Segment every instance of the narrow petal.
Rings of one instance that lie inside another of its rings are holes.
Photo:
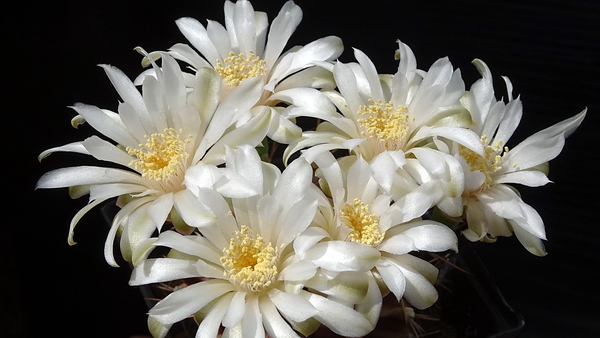
[[[272,337],[278,337],[301,338],[298,334],[292,330],[290,326],[282,317],[278,310],[270,300],[270,298],[266,297],[260,297],[259,302],[260,310],[263,315],[263,322],[266,332]]]
[[[284,4],[276,18],[272,21],[267,40],[267,46],[266,46],[264,58],[268,66],[271,67],[275,64],[276,59],[279,57],[288,41],[288,40],[299,24],[302,18],[302,9],[293,2],[289,1]]]
[[[387,287],[394,295],[398,301],[403,297],[406,287],[406,281],[404,276],[399,268],[393,262],[389,260],[384,258],[377,263],[376,267],[384,282]]]
[[[289,209],[294,204],[305,197],[306,192],[310,184],[312,184],[312,169],[306,160],[300,158],[293,161],[283,172],[272,194],[277,199],[278,199],[285,210]]]
[[[334,332],[340,335],[350,337],[361,337],[373,330],[373,326],[363,315],[351,308],[321,296],[303,291],[302,295],[320,312],[313,317],[322,323]]]
[[[297,322],[303,321],[317,314],[317,310],[311,303],[301,296],[299,295],[283,292],[275,288],[269,292],[268,297],[277,308],[285,317]]]
[[[129,282],[129,285],[135,286],[139,285],[165,282],[179,279],[196,277],[200,277],[195,267],[193,261],[179,259],[165,258],[159,258],[157,259],[148,259],[133,269]]]
[[[245,336],[259,338],[265,338],[265,332],[264,328],[262,324],[262,315],[259,308],[258,296],[254,296],[249,298],[245,305],[246,307],[246,312],[242,321],[242,330]]]
[[[545,256],[547,253],[544,247],[543,243],[541,239],[533,235],[529,232],[524,230],[519,226],[513,222],[510,223],[513,224],[513,230],[517,238],[522,245],[531,253],[538,256]]]
[[[211,64],[215,65],[217,60],[221,59],[220,54],[208,36],[205,27],[195,19],[186,17],[176,20],[176,24],[180,31],[193,46],[200,51]]]
[[[103,68],[109,78],[109,79],[119,94],[123,101],[128,103],[133,106],[136,111],[145,111],[145,106],[140,92],[134,85],[130,79],[119,69],[110,65],[102,64],[98,66]]]
[[[156,200],[149,204],[148,209],[148,213],[154,223],[155,223],[156,227],[160,229],[166,220],[174,204],[173,199],[173,193],[166,193],[159,196]]]
[[[186,224],[193,227],[202,228],[214,224],[217,220],[217,216],[199,200],[197,196],[187,189],[173,195],[173,205]],[[205,191],[201,189],[199,195]]]
[[[257,116],[245,123],[240,127],[236,128],[222,136],[219,140],[214,143],[209,151],[204,156],[203,161],[214,164],[220,164],[225,161],[226,147],[234,148],[243,144],[248,144],[255,146],[259,144],[267,134],[269,128],[270,116],[270,110],[265,110]]]
[[[128,183],[144,185],[144,181],[139,175],[129,171],[119,169],[88,166],[82,166],[78,167],[70,167],[57,169],[46,173],[37,181],[36,189],[59,188],[83,185],[111,183]]]
[[[41,161],[48,156],[55,152],[71,152],[85,154],[89,155],[89,153],[85,147],[83,146],[82,142],[74,142],[65,145],[48,149],[42,152],[38,157],[38,161]]]
[[[117,233],[125,219],[136,209],[153,200],[152,196],[138,199],[126,204],[115,216],[112,223],[105,242],[104,249],[104,253],[105,259],[109,265],[115,267],[119,267],[114,257],[113,249],[116,236]]]
[[[92,136],[84,140],[82,144],[88,151],[91,155],[100,160],[107,161],[122,165],[127,167],[133,161],[133,157],[126,152],[111,143],[101,139],[96,136]]]
[[[236,292],[233,297],[225,314],[223,317],[222,322],[224,327],[231,328],[235,327],[244,318],[246,307],[246,300],[247,292]]]
[[[363,52],[358,49],[354,49],[354,53],[355,57],[361,66],[364,71],[366,79],[369,83],[370,91],[369,93],[371,98],[375,101],[383,101],[385,100],[377,71],[372,61]]]
[[[230,293],[221,298],[217,302],[210,310],[206,316],[202,319],[196,332],[196,338],[213,337],[217,337],[220,328],[223,317],[229,307],[234,293]]]
[[[171,324],[182,320],[196,312],[206,305],[214,299],[228,292],[234,291],[235,287],[228,282],[220,280],[211,280],[197,283],[178,290],[170,294],[158,303],[149,311],[149,315],[153,317],[162,323],[167,324]]]
[[[366,245],[360,243],[340,241],[327,241],[318,243],[305,253],[305,258],[311,261],[315,264],[326,269],[333,271],[367,271],[372,268],[379,258],[380,254],[378,250]]]
[[[536,187],[545,185],[551,182],[548,178],[544,173],[540,171],[520,171],[507,173],[501,176],[494,181],[497,183],[513,183],[520,184],[531,187]]]
[[[120,237],[120,250],[123,257],[126,261],[131,262],[133,259],[133,253],[138,245],[152,236],[160,227],[156,225],[155,221],[149,216],[148,208],[150,203],[146,203],[128,215],[126,222],[123,227],[123,231]]]
[[[404,267],[400,267],[401,270],[406,279],[406,289],[403,297],[406,298],[410,304],[421,310],[429,307],[437,301],[438,297],[437,291],[434,287],[424,276],[410,268]]]
[[[124,127],[123,125],[118,123],[109,116],[108,116],[106,112],[94,106],[81,103],[76,103],[72,108],[80,115],[95,129],[104,135],[110,138],[119,144],[124,146],[137,147],[139,143]]]
[[[216,251],[216,249],[204,237],[195,235],[187,236],[182,235],[174,231],[166,231],[161,233],[154,246],[163,246],[171,248],[186,254],[195,256],[199,258],[210,262],[217,263],[220,261],[221,253]]]

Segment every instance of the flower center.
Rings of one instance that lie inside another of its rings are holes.
[[[380,244],[386,234],[379,232],[377,216],[369,212],[369,206],[357,198],[354,199],[352,204],[346,204],[340,211],[342,221],[346,226],[352,230],[348,237],[350,241],[363,243],[364,244],[374,246]]]
[[[502,140],[493,145],[488,145],[489,141],[485,135],[481,137],[481,141],[484,146],[485,156],[482,156],[459,144],[459,153],[466,161],[469,166],[471,171],[481,171],[485,176],[485,180],[481,186],[476,190],[479,191],[489,188],[493,181],[492,174],[501,169],[500,163],[502,159],[508,151],[507,147],[502,148]]]
[[[227,58],[223,59],[223,63],[221,60],[216,60],[217,64],[214,69],[218,73],[228,86],[233,87],[237,87],[243,80],[264,75],[268,70],[266,65],[266,61],[255,55],[254,52],[249,52],[248,57],[243,53],[235,54],[232,50]]]
[[[380,150],[396,150],[401,149],[409,130],[408,123],[409,117],[407,108],[399,105],[396,108],[392,102],[385,103],[380,101],[376,102],[370,99],[371,104],[366,106],[361,106],[357,114],[366,117],[356,119],[361,128],[361,134],[369,139],[377,140],[378,146],[384,148]]]
[[[182,140],[179,134],[183,133],[182,129],[178,135],[173,128],[166,128],[163,133],[156,133],[149,136],[144,136],[148,143],[139,145],[139,149],[135,149],[130,147],[126,148],[127,153],[136,157],[130,164],[142,172],[142,177],[147,179],[160,181],[165,189],[169,187],[174,188],[178,187],[183,180],[186,166],[186,161],[189,156],[185,148],[192,138],[191,134],[187,139]]]
[[[229,246],[223,250],[223,255],[220,260],[226,270],[225,273],[233,283],[249,291],[256,293],[263,291],[270,286],[276,278],[278,273],[278,250],[269,243],[265,243],[264,239],[260,236],[252,237],[247,226],[243,225],[238,232],[234,232],[234,238],[231,238]]]

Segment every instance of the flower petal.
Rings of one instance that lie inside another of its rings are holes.
[[[159,302],[149,311],[149,315],[161,322],[165,324],[171,324],[183,320],[203,307],[216,298],[226,293],[234,291],[235,287],[228,282],[220,280],[209,280],[187,286],[172,293]]]
[[[340,335],[350,337],[361,337],[373,330],[372,324],[360,313],[349,307],[315,294],[302,291],[301,294],[305,298],[320,312],[313,317],[322,323],[334,332]]]
[[[270,300],[285,317],[297,322],[303,321],[313,316],[318,312],[311,303],[301,296],[299,295],[283,292],[275,288],[267,293]]]
[[[165,282],[179,279],[196,277],[200,277],[194,265],[195,262],[187,260],[167,258],[160,258],[156,259],[147,259],[136,267],[134,268],[130,277],[129,284],[133,286],[155,283]]]

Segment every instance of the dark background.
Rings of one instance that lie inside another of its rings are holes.
[[[393,73],[397,65],[393,58],[397,38],[407,43],[415,52],[419,67],[426,70],[437,58],[447,56],[461,70],[468,87],[479,76],[470,62],[476,57],[486,61],[498,81],[503,74],[510,77],[524,104],[524,117],[509,147],[531,134],[588,108],[588,115],[580,128],[568,139],[562,154],[551,163],[550,179],[555,182],[540,188],[520,188],[525,201],[537,209],[545,221],[548,237],[546,258],[537,258],[525,251],[514,237],[501,239],[496,244],[476,246],[506,299],[527,321],[520,337],[590,337],[600,333],[599,312],[600,227],[597,220],[599,181],[598,141],[600,94],[600,5],[595,1],[430,1],[375,1],[363,2],[297,0],[305,15],[289,45],[304,44],[327,35],[337,35],[345,41],[346,51],[340,60],[353,61],[351,47],[359,48],[370,56],[381,73]],[[140,56],[132,49],[139,45],[149,51],[166,49],[176,42],[186,42],[173,22],[182,16],[223,21],[222,1],[111,1],[68,3],[23,1],[3,11],[2,69],[4,129],[5,178],[4,228],[0,235],[0,337],[128,337],[146,332],[146,307],[137,289],[127,286],[128,267],[110,268],[103,260],[103,244],[108,228],[99,219],[99,212],[92,212],[81,221],[76,232],[77,245],[70,247],[66,242],[69,220],[87,200],[70,200],[66,190],[34,191],[36,179],[50,169],[89,162],[80,155],[55,154],[40,164],[35,158],[44,149],[83,139],[94,132],[86,125],[75,131],[69,124],[74,112],[66,107],[80,101],[116,111],[118,97],[98,63],[112,63],[133,78],[141,71]],[[283,1],[253,1],[254,8],[275,17]]]

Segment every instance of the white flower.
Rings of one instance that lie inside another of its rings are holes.
[[[271,337],[301,337],[294,331],[313,326],[317,320],[329,326],[335,331],[348,335],[361,336],[372,329],[368,321],[353,309],[316,294],[286,286],[286,278],[302,278],[303,271],[286,265],[295,254],[292,249],[293,240],[309,226],[316,212],[317,202],[314,196],[310,193],[312,184],[312,169],[306,161],[299,159],[290,164],[282,174],[271,170],[273,166],[262,164],[256,151],[247,145],[232,153],[227,163],[245,177],[253,177],[259,194],[251,197],[230,200],[231,208],[227,201],[213,190],[204,189],[202,201],[217,217],[215,224],[200,228],[201,235],[184,236],[170,231],[161,233],[154,245],[167,247],[184,254],[183,258],[149,258],[134,269],[130,284],[135,285],[168,281],[191,277],[204,277],[204,280],[173,292],[154,306],[149,313],[149,317],[167,327],[192,315],[200,322],[196,337],[216,337],[220,326],[224,327],[223,337],[265,337],[265,331]]]
[[[113,244],[116,233],[122,227],[121,252],[126,260],[131,261],[134,248],[162,227],[169,217],[177,227],[177,215],[172,212],[174,207],[178,212],[190,205],[184,182],[187,169],[201,162],[217,166],[225,161],[225,145],[234,146],[242,143],[259,144],[266,134],[269,118],[268,113],[262,114],[236,129],[229,128],[240,116],[247,112],[260,97],[260,88],[256,82],[249,82],[233,91],[228,99],[219,104],[220,81],[213,81],[219,76],[212,70],[198,71],[194,88],[188,91],[185,86],[182,73],[174,59],[165,54],[162,69],[154,64],[155,76],[147,76],[144,80],[141,94],[131,81],[117,68],[107,65],[102,66],[123,101],[119,105],[117,113],[80,103],[75,104],[73,108],[79,115],[73,119],[73,125],[87,122],[103,135],[113,140],[115,144],[95,136],[85,140],[50,149],[39,155],[41,159],[56,151],[74,152],[90,155],[100,160],[114,163],[125,168],[86,166],[63,168],[47,173],[38,180],[37,188],[52,188],[69,187],[72,198],[90,194],[90,203],[80,210],[71,221],[68,242],[73,245],[73,231],[78,221],[92,208],[108,199],[119,196],[119,203],[122,208],[114,218],[105,246],[105,256],[110,265],[117,266],[113,256]],[[197,221],[211,222],[211,215],[204,215]],[[188,227],[181,225],[179,229],[185,231]]]
[[[269,27],[266,13],[255,11],[249,1],[241,0],[234,2],[224,1],[225,26],[215,21],[209,20],[206,27],[195,19],[188,17],[179,18],[176,22],[177,26],[194,48],[200,52],[201,56],[187,44],[176,44],[170,48],[169,53],[175,57],[187,63],[194,69],[198,70],[205,67],[214,69],[221,75],[224,96],[247,79],[261,78],[263,87],[262,98],[256,103],[255,114],[266,108],[274,111],[268,136],[281,143],[287,143],[301,135],[301,129],[289,120],[298,114],[307,115],[318,113],[322,110],[317,101],[303,99],[310,95],[318,95],[316,88],[334,88],[330,72],[313,65],[317,62],[333,60],[341,54],[343,47],[341,40],[337,37],[331,36],[319,39],[301,47],[296,47],[282,54],[288,40],[302,19],[302,10],[292,1],[287,1]],[[275,106],[282,101],[288,103],[297,102],[294,113]]]
[[[357,309],[375,325],[377,321],[382,300],[381,295],[391,291],[398,300],[404,296],[411,304],[420,309],[428,307],[437,300],[437,292],[433,286],[437,275],[437,268],[425,261],[410,254],[414,251],[429,251],[436,252],[457,249],[457,238],[452,230],[440,223],[419,219],[430,206],[415,200],[410,203],[392,203],[390,195],[381,193],[378,183],[373,179],[369,164],[362,158],[347,157],[338,162],[326,152],[316,160],[331,195],[331,202],[322,196],[320,204],[320,215],[309,229],[299,236],[294,245],[299,259],[296,264],[304,266],[307,271],[310,267],[307,262],[312,262],[314,271],[318,266],[322,272],[304,284],[309,287],[351,304],[357,304]],[[380,279],[385,286],[382,290],[377,286]],[[351,278],[343,276],[349,272],[362,272],[362,274],[350,273]]]
[[[495,100],[491,73],[483,61],[475,59],[474,63],[483,77],[472,85],[470,93],[463,99],[464,105],[470,110],[475,124],[470,128],[480,136],[485,152],[483,157],[459,145],[453,145],[452,151],[462,164],[465,172],[465,186],[463,197],[465,208],[465,215],[469,228],[462,233],[471,241],[483,240],[493,241],[499,236],[511,236],[513,231],[526,249],[532,253],[541,256],[546,254],[542,241],[546,239],[543,222],[537,211],[523,201],[515,189],[507,184],[514,183],[533,187],[545,185],[549,182],[546,171],[547,162],[553,159],[561,152],[566,138],[579,126],[586,114],[585,110],[578,114],[530,136],[510,150],[506,145],[519,123],[522,115],[521,99],[512,97],[512,83],[505,77],[508,95],[508,103]]]
[[[396,199],[407,191],[406,187],[395,183],[407,172],[420,172],[422,167],[403,173],[396,172],[407,163],[406,154],[416,155],[420,162],[432,159],[441,159],[449,162],[436,169],[448,168],[437,174],[432,172],[426,177],[413,177],[414,182],[431,185],[437,182],[442,192],[432,194],[447,198],[459,197],[461,192],[453,188],[462,185],[462,176],[451,168],[459,165],[452,158],[443,154],[436,154],[434,139],[441,138],[456,141],[481,154],[483,149],[475,133],[467,129],[472,122],[468,111],[459,104],[464,92],[464,85],[459,70],[454,71],[451,64],[447,58],[438,59],[427,72],[417,70],[414,55],[408,46],[400,42],[399,53],[401,57],[397,73],[392,76],[379,75],[370,59],[359,50],[355,50],[356,63],[344,64],[339,62],[331,67],[339,92],[326,92],[341,114],[336,117],[323,117],[326,122],[320,124],[316,131],[305,131],[302,139],[290,145],[285,154],[286,158],[299,149],[308,148],[303,155],[310,161],[324,151],[343,148],[361,156],[371,164],[375,179]]]

